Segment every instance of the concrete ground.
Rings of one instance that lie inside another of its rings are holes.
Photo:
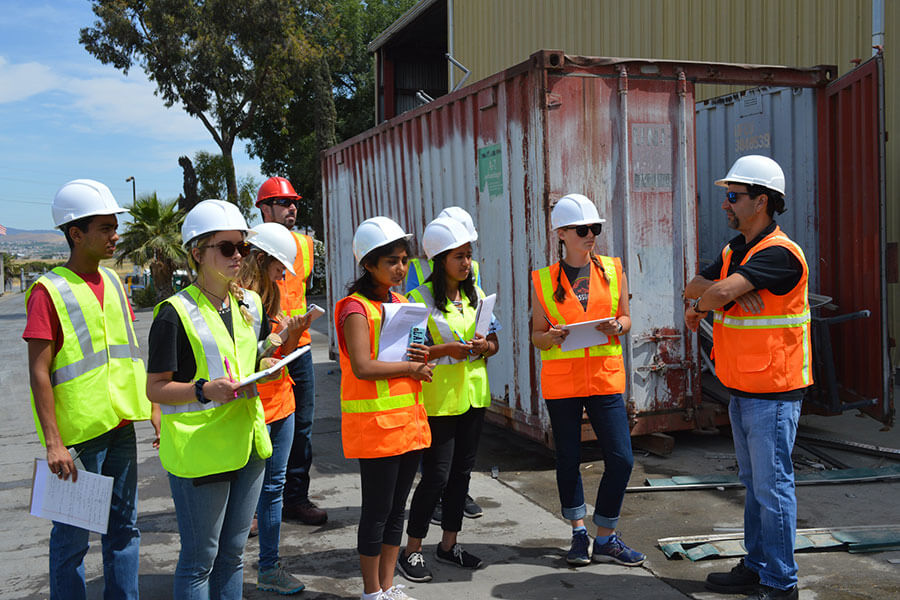
[[[501,598],[531,600],[560,598],[565,600],[695,598],[705,600],[729,597],[703,591],[702,581],[710,570],[728,570],[734,562],[725,558],[702,561],[668,560],[655,544],[660,537],[719,533],[742,525],[743,490],[628,493],[619,528],[626,542],[649,555],[641,569],[599,564],[572,570],[562,560],[569,541],[570,528],[559,514],[552,454],[543,447],[491,426],[486,426],[472,483],[472,494],[486,511],[482,519],[466,520],[460,539],[467,549],[484,559],[487,566],[473,573],[437,563],[431,558],[440,533],[432,528],[426,540],[426,558],[436,577],[430,584],[410,584],[398,576],[394,582],[408,585],[407,592],[420,600]],[[361,587],[355,545],[359,505],[357,465],[343,458],[340,445],[339,378],[338,364],[328,359],[324,334],[327,321],[321,318],[313,337],[317,410],[314,438],[313,499],[329,512],[329,522],[320,528],[285,522],[282,529],[281,553],[284,565],[308,585],[299,598],[352,600],[359,597]],[[47,553],[50,523],[27,514],[33,458],[45,456],[36,438],[28,400],[27,355],[21,336],[24,326],[23,294],[5,294],[0,301],[0,363],[0,406],[4,417],[0,424],[0,591],[1,599],[48,598]],[[139,526],[142,532],[141,591],[143,598],[171,598],[171,577],[179,552],[179,539],[168,485],[151,442],[152,430],[148,423],[137,424],[139,467]],[[799,554],[801,599],[843,600],[900,598],[900,551],[864,554],[831,551]],[[799,527],[900,524],[897,500],[900,482],[799,487]],[[674,453],[666,459],[637,452],[631,485],[640,485],[646,478],[734,471],[733,448],[727,435],[677,433]],[[802,430],[897,448],[900,442],[896,429],[885,431],[872,419],[848,415],[840,417],[802,417]],[[98,536],[92,536],[92,547],[85,561],[89,598],[101,598],[103,585]],[[587,443],[582,467],[589,503],[604,466],[597,452]],[[247,542],[244,597],[254,599],[275,597],[255,590],[257,541]],[[833,450],[829,451],[854,467],[889,465],[890,461]],[[153,313],[138,311],[138,340],[145,340]]]

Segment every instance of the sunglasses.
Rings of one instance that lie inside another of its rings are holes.
[[[231,258],[234,254],[236,250],[239,253],[241,257],[246,257],[249,253],[251,249],[251,245],[245,241],[234,243],[230,241],[221,241],[213,245],[206,245],[202,246],[202,249],[214,247],[218,249],[225,258]]]
[[[580,225],[568,227],[564,229],[570,230],[574,230],[577,236],[582,237],[586,237],[589,231],[596,236],[600,234],[602,230],[602,223],[596,223],[589,225]]]
[[[726,192],[726,198],[730,204],[734,204],[738,201],[741,196],[751,196],[751,194],[747,192]]]
[[[276,204],[282,207],[298,206],[298,204],[296,200],[288,198],[277,198],[271,200],[267,203],[271,206]]]

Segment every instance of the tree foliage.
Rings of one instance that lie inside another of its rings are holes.
[[[308,57],[310,46],[297,20],[298,12],[292,0],[93,0],[93,11],[98,19],[93,26],[81,30],[80,43],[97,59],[127,73],[135,65],[140,66],[157,87],[156,92],[168,106],[181,105],[187,113],[201,120],[221,150],[225,166],[227,196],[234,203],[239,193],[231,154],[236,138],[246,135],[257,111],[276,112],[288,102],[293,91],[298,68]]]
[[[197,192],[199,200],[210,199],[222,199],[227,197],[227,166],[222,156],[199,150],[194,156],[193,163],[197,181]],[[260,184],[252,175],[247,175],[237,180],[238,195],[236,204],[247,221],[253,221],[257,215],[255,204],[256,194]]]
[[[184,215],[177,207],[177,201],[160,201],[155,193],[140,195],[129,209],[132,221],[121,235],[116,248],[117,265],[121,265],[126,259],[140,266],[148,265],[160,300],[173,294],[172,277],[176,269],[185,267],[187,263],[187,254],[182,246],[181,229]]]
[[[287,177],[303,197],[298,214],[298,225],[311,227],[321,235],[323,229],[319,152],[375,125],[374,106],[375,90],[372,58],[366,46],[417,0],[300,0],[297,20],[313,51],[296,78],[291,83],[291,94],[282,106],[270,105],[256,113],[248,133],[251,143],[247,146],[251,154],[262,159],[262,172]]]

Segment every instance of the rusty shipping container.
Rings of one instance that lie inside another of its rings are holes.
[[[571,191],[588,195],[607,222],[595,248],[599,253],[622,257],[631,293],[632,332],[622,340],[628,376],[626,399],[634,435],[707,426],[725,419],[720,405],[701,402],[697,340],[684,326],[681,293],[685,282],[696,274],[698,250],[694,88],[697,82],[820,86],[831,76],[828,68],[799,69],[669,61],[576,57],[557,51],[539,51],[523,63],[401,115],[323,153],[322,172],[330,305],[340,298],[357,271],[350,245],[356,225],[374,215],[390,216],[418,238],[429,221],[445,206],[462,205],[473,215],[480,234],[473,253],[480,262],[484,291],[498,293],[497,315],[503,327],[500,353],[488,363],[493,402],[490,419],[549,444],[549,420],[539,391],[540,356],[530,343],[530,272],[558,260],[557,245],[548,225],[552,202]]]

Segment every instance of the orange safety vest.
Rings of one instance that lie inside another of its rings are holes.
[[[264,383],[258,383],[257,388],[265,413],[265,420],[266,424],[285,418],[295,412],[295,397],[293,391],[294,383],[288,372],[287,367],[282,367],[280,379]],[[283,352],[279,348],[272,356],[278,359],[283,358]]]
[[[297,255],[293,266],[297,275],[292,275],[288,272],[285,273],[285,279],[277,282],[281,292],[281,302],[283,310],[290,316],[305,314],[307,309],[306,300],[306,293],[307,281],[313,270],[314,252],[313,239],[309,236],[292,232],[297,248]],[[301,347],[311,342],[310,330],[306,330],[301,336],[297,347]]]
[[[784,392],[807,387],[813,383],[811,368],[810,311],[808,300],[808,267],[802,249],[776,226],[775,230],[765,237],[748,251],[741,264],[745,264],[754,254],[766,248],[777,246],[785,247],[800,261],[803,271],[800,281],[787,295],[778,296],[765,289],[757,290],[764,305],[760,314],[745,313],[737,302],[728,311],[714,310],[713,339],[713,353],[717,375],[722,384],[730,388],[750,393],[771,393]],[[720,278],[727,278],[732,254],[730,246],[726,245],[722,252],[723,263]]]
[[[429,447],[431,443],[431,434],[424,405],[420,401],[421,382],[411,377],[398,377],[371,381],[358,379],[354,376],[347,351],[343,347],[340,351],[341,385],[342,441],[345,458],[376,458],[400,455],[410,451]],[[370,356],[374,361],[377,357],[382,317],[381,302],[370,300],[358,293],[339,300],[334,309],[336,329],[340,327],[339,318],[345,304],[352,299],[359,301],[365,308],[369,325]],[[391,291],[393,302],[407,302],[406,298]]]
[[[624,392],[626,382],[622,352],[619,336],[610,336],[606,344],[576,350],[564,351],[557,345],[541,352],[541,389],[544,399],[553,399],[615,394]],[[606,282],[600,269],[591,263],[588,306],[586,311],[576,297],[567,276],[563,273],[560,280],[565,291],[563,303],[557,303],[553,297],[560,268],[559,262],[532,272],[532,280],[537,297],[547,316],[555,325],[563,325],[617,316],[623,270],[620,259],[616,257],[598,256],[610,280]]]

